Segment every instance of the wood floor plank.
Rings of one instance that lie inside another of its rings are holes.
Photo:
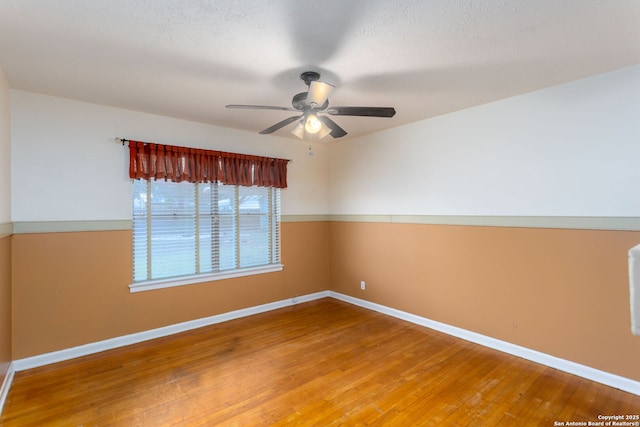
[[[331,299],[323,299],[47,366],[16,373],[0,422],[3,427],[58,426],[154,426],[369,425],[524,426],[553,425],[555,421],[596,421],[599,414],[629,415],[640,413],[640,397],[412,324]]]

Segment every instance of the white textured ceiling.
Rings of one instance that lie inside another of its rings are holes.
[[[0,64],[13,88],[257,132],[293,114],[285,111],[227,110],[225,104],[253,104],[289,106],[293,95],[306,89],[298,74],[311,69],[322,74],[321,80],[338,85],[330,99],[331,105],[394,106],[397,112],[395,118],[333,117],[349,134],[345,139],[640,63],[640,0],[625,0],[197,0],[0,0]],[[287,137],[292,125],[275,133]]]

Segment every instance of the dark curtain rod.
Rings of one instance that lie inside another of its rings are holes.
[[[121,142],[122,144],[123,147],[127,141],[128,142],[133,141],[128,139],[116,137],[115,140],[117,142]],[[294,161],[291,159],[285,159],[290,163]],[[146,144],[149,142],[139,141],[135,141],[138,142],[142,142]]]

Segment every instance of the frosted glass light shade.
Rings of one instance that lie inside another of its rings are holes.
[[[290,132],[299,138],[302,139],[304,139],[305,127],[303,123],[301,122],[297,123],[299,124]]]
[[[335,88],[333,85],[327,83],[316,81],[310,82],[309,91],[307,97],[307,103],[311,104],[315,104],[317,106],[321,106],[328,98]]]

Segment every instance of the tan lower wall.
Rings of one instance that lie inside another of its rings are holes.
[[[12,305],[13,359],[19,359],[164,326],[324,290],[328,289],[328,222],[310,223],[282,223],[282,258],[284,270],[279,272],[130,294],[128,286],[131,281],[131,231],[107,231],[18,234],[12,235],[13,283]]]
[[[12,359],[11,356],[11,236],[0,237],[0,385],[2,384]]]
[[[330,249],[331,280],[333,290],[482,334],[605,371],[640,381],[640,337],[631,335],[627,250],[640,242],[640,232],[525,228],[347,222],[332,222]],[[360,280],[366,280],[366,291],[360,290]]]
[[[12,296],[5,273],[0,274],[0,315],[7,316],[5,296],[11,295],[13,307],[11,322],[14,360],[314,292],[331,289],[519,345],[639,381],[638,359],[640,355],[640,337],[631,336],[626,251],[640,241],[640,232],[387,223],[321,222],[290,222],[282,224],[283,272],[130,294],[128,289],[131,273],[131,231],[114,231],[17,234],[0,240],[0,271],[14,270]],[[0,356],[7,363],[7,347],[11,341],[7,331],[0,330]],[[367,290],[359,290],[360,280],[366,280]]]

